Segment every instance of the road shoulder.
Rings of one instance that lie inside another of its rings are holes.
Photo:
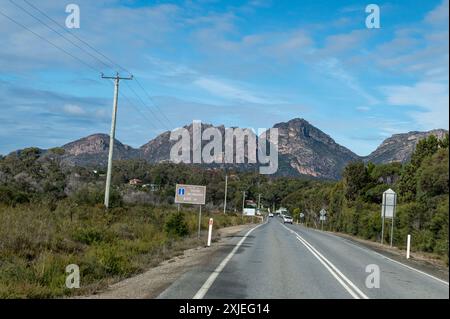
[[[331,234],[352,242],[352,243],[374,251],[379,254],[403,264],[429,274],[447,282],[449,281],[449,269],[442,260],[438,260],[425,254],[413,252],[410,255],[411,259],[406,259],[406,252],[396,247],[391,247],[388,245],[381,245],[380,243],[362,239],[347,234],[325,231],[325,233]]]
[[[248,224],[223,228],[218,230],[218,240],[213,243],[211,247],[200,246],[186,250],[180,255],[165,261],[159,265],[148,270],[140,274],[121,281],[111,285],[106,289],[98,293],[91,295],[74,297],[78,299],[148,299],[155,298],[184,274],[195,267],[202,265],[214,255],[223,251],[224,247],[228,246],[232,242],[233,236],[243,231],[250,229],[256,225]]]

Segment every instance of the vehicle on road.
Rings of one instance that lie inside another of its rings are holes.
[[[283,218],[283,216],[288,214],[288,210],[285,208],[282,207],[280,208],[275,212],[282,218]]]
[[[270,217],[274,217],[274,214],[273,213],[269,213],[268,216]]]
[[[284,215],[283,218],[283,223],[288,223],[292,224],[293,222],[293,218],[289,215]]]

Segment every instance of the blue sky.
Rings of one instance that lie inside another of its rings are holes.
[[[304,118],[359,155],[367,155],[385,139],[395,133],[448,127],[448,58],[448,1],[374,1],[381,9],[381,29],[367,29],[365,8],[371,1],[277,1],[263,0],[235,1],[193,0],[189,1],[73,0],[81,9],[81,28],[71,31],[134,74],[150,96],[151,101],[134,80],[122,83],[121,90],[128,98],[120,97],[117,133],[117,139],[136,148],[163,131],[199,120],[217,125],[263,128],[298,117]],[[93,133],[109,133],[113,87],[96,72],[0,15],[0,155],[27,146],[49,147],[58,146]],[[117,70],[105,66],[6,0],[1,0],[0,11],[97,69],[110,75]],[[66,18],[65,3],[55,0],[28,0],[62,25]],[[57,27],[22,0],[13,1],[56,29]],[[146,106],[133,94],[133,90],[139,94]]]

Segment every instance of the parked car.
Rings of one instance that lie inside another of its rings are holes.
[[[288,223],[293,224],[293,218],[289,215],[284,215],[283,218],[283,223]]]

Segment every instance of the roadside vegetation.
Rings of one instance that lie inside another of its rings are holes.
[[[206,230],[209,216],[213,216],[216,228],[249,222],[240,215],[242,208],[242,192],[246,191],[246,198],[257,200],[260,193],[263,207],[287,207],[296,221],[300,221],[300,212],[305,215],[303,222],[309,227],[319,227],[319,211],[324,207],[329,214],[324,229],[348,234],[379,242],[381,230],[381,194],[390,187],[399,194],[399,204],[395,221],[394,246],[405,247],[407,233],[412,235],[413,250],[434,254],[448,263],[448,229],[449,201],[448,168],[449,160],[448,137],[439,141],[433,136],[419,142],[410,162],[403,165],[398,163],[379,165],[359,162],[351,163],[345,168],[340,181],[328,181],[300,178],[263,176],[253,172],[228,171],[228,190],[227,215],[222,214],[224,193],[224,171],[220,169],[203,169],[199,167],[165,163],[154,165],[139,160],[115,161],[111,197],[111,210],[103,209],[104,167],[87,168],[68,166],[59,161],[64,150],[57,148],[44,153],[37,148],[29,148],[0,158],[0,298],[48,298],[74,294],[90,293],[114,281],[140,272],[180,253],[185,249],[201,244],[196,240],[197,222],[197,209],[183,205],[179,213],[173,202],[176,183],[207,185],[207,198],[201,227]],[[70,264],[80,265],[82,289],[68,290],[65,286],[65,267]],[[140,179],[140,185],[129,185],[131,179]],[[390,234],[386,230],[386,241]]]
[[[436,255],[448,264],[449,194],[449,159],[448,136],[444,139],[439,141],[436,137],[431,136],[419,142],[410,162],[404,165],[397,163],[380,165],[358,162],[349,164],[345,169],[341,180],[333,183],[316,183],[305,188],[301,188],[282,199],[281,203],[292,210],[297,221],[301,211],[306,215],[304,223],[312,227],[319,227],[318,213],[321,208],[325,208],[328,213],[325,229],[330,231],[341,232],[375,241],[381,241],[381,226],[382,222],[381,213],[382,193],[389,188],[393,189],[399,195],[397,211],[394,221],[394,233],[393,242],[396,247],[405,248],[408,233],[412,235],[412,251],[420,251]],[[386,219],[385,241],[390,241],[390,219]]]
[[[0,298],[48,298],[66,295],[91,293],[113,281],[131,276],[183,252],[183,250],[205,244],[205,236],[197,241],[198,211],[188,211],[178,212],[171,207],[128,206],[114,207],[106,213],[102,206],[78,205],[63,199],[53,206],[34,204],[22,204],[14,206],[0,206]],[[202,218],[202,229],[207,230],[209,216],[214,218],[215,229],[250,222],[237,215],[207,214]],[[70,290],[65,287],[66,276],[65,269],[70,263],[80,266],[81,289]]]

